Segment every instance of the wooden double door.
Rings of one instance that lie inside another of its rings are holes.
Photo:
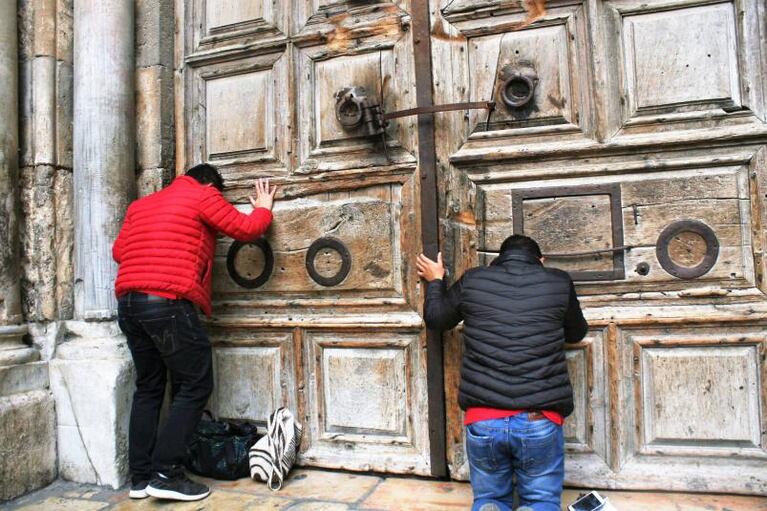
[[[421,311],[423,296],[413,265],[418,252],[442,250],[454,276],[495,256],[504,237],[517,231],[537,238],[552,264],[572,272],[591,326],[590,336],[567,351],[577,410],[567,421],[567,483],[580,486],[754,493],[767,492],[766,350],[765,211],[767,168],[765,6],[758,0],[600,0],[529,2],[494,0],[402,0],[383,2],[355,0],[177,0],[177,168],[205,160],[218,166],[226,179],[228,198],[249,210],[246,199],[256,178],[269,176],[281,186],[272,229],[264,241],[243,245],[220,239],[214,271],[215,413],[262,422],[276,406],[289,405],[306,427],[300,460],[305,465],[423,475],[468,476],[457,391],[461,350],[459,331],[439,337],[423,329]],[[467,109],[381,121],[377,108],[389,113],[418,106],[494,101],[494,109]]]

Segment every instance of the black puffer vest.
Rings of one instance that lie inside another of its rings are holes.
[[[464,319],[464,351],[462,363],[459,402],[462,409],[479,406],[506,409],[551,410],[567,417],[573,410],[573,398],[564,349],[564,322],[572,284],[569,275],[561,270],[546,268],[532,255],[525,251],[509,251],[504,253],[489,266],[468,271],[462,279],[461,306]]]

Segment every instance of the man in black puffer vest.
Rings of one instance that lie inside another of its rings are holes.
[[[472,511],[511,511],[515,476],[521,507],[516,511],[559,511],[564,477],[564,439],[562,429],[563,419],[573,411],[573,398],[563,344],[580,342],[587,333],[588,327],[581,310],[571,278],[563,271],[544,267],[542,254],[537,243],[529,237],[514,234],[503,242],[499,256],[489,266],[469,269],[449,290],[443,280],[445,272],[440,255],[436,262],[422,255],[418,258],[418,272],[428,283],[424,315],[428,328],[447,331],[463,321],[464,348],[459,391],[459,405],[465,410],[466,442],[474,500]]]

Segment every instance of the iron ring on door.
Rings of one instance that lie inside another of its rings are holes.
[[[661,232],[656,245],[656,255],[662,268],[670,274],[681,279],[692,279],[697,278],[709,272],[716,262],[719,252],[719,242],[713,230],[705,223],[695,220],[685,220],[671,223]]]
[[[532,100],[536,87],[536,83],[534,79],[528,76],[521,74],[515,74],[507,79],[501,87],[501,94],[503,102],[510,108],[519,108],[524,106]]]
[[[234,241],[230,247],[227,254],[227,270],[233,281],[242,287],[249,289],[254,289],[260,287],[268,281],[272,274],[274,266],[274,256],[270,245],[266,239],[262,238],[255,241],[245,243],[238,241]],[[261,249],[264,257],[264,267],[261,273],[254,278],[248,278],[241,275],[238,271],[235,264],[237,255],[241,249],[248,245],[255,246]]]
[[[325,237],[316,240],[310,246],[307,252],[306,261],[306,268],[311,278],[318,284],[325,287],[331,287],[336,286],[345,280],[349,274],[351,269],[351,256],[346,246],[340,240],[330,237]],[[315,260],[320,251],[324,249],[330,249],[335,251],[340,255],[341,261],[341,267],[335,275],[328,277],[321,275],[317,270],[315,264]]]

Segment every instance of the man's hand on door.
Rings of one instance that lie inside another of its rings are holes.
[[[274,198],[277,188],[276,186],[270,186],[269,179],[260,179],[256,182],[255,191],[255,199],[252,195],[248,197],[251,204],[254,208],[265,208],[271,210],[273,206]]]
[[[417,272],[419,276],[429,282],[438,279],[443,279],[445,274],[445,270],[442,258],[441,251],[438,255],[436,262],[432,260],[423,254],[419,254],[417,261]]]

